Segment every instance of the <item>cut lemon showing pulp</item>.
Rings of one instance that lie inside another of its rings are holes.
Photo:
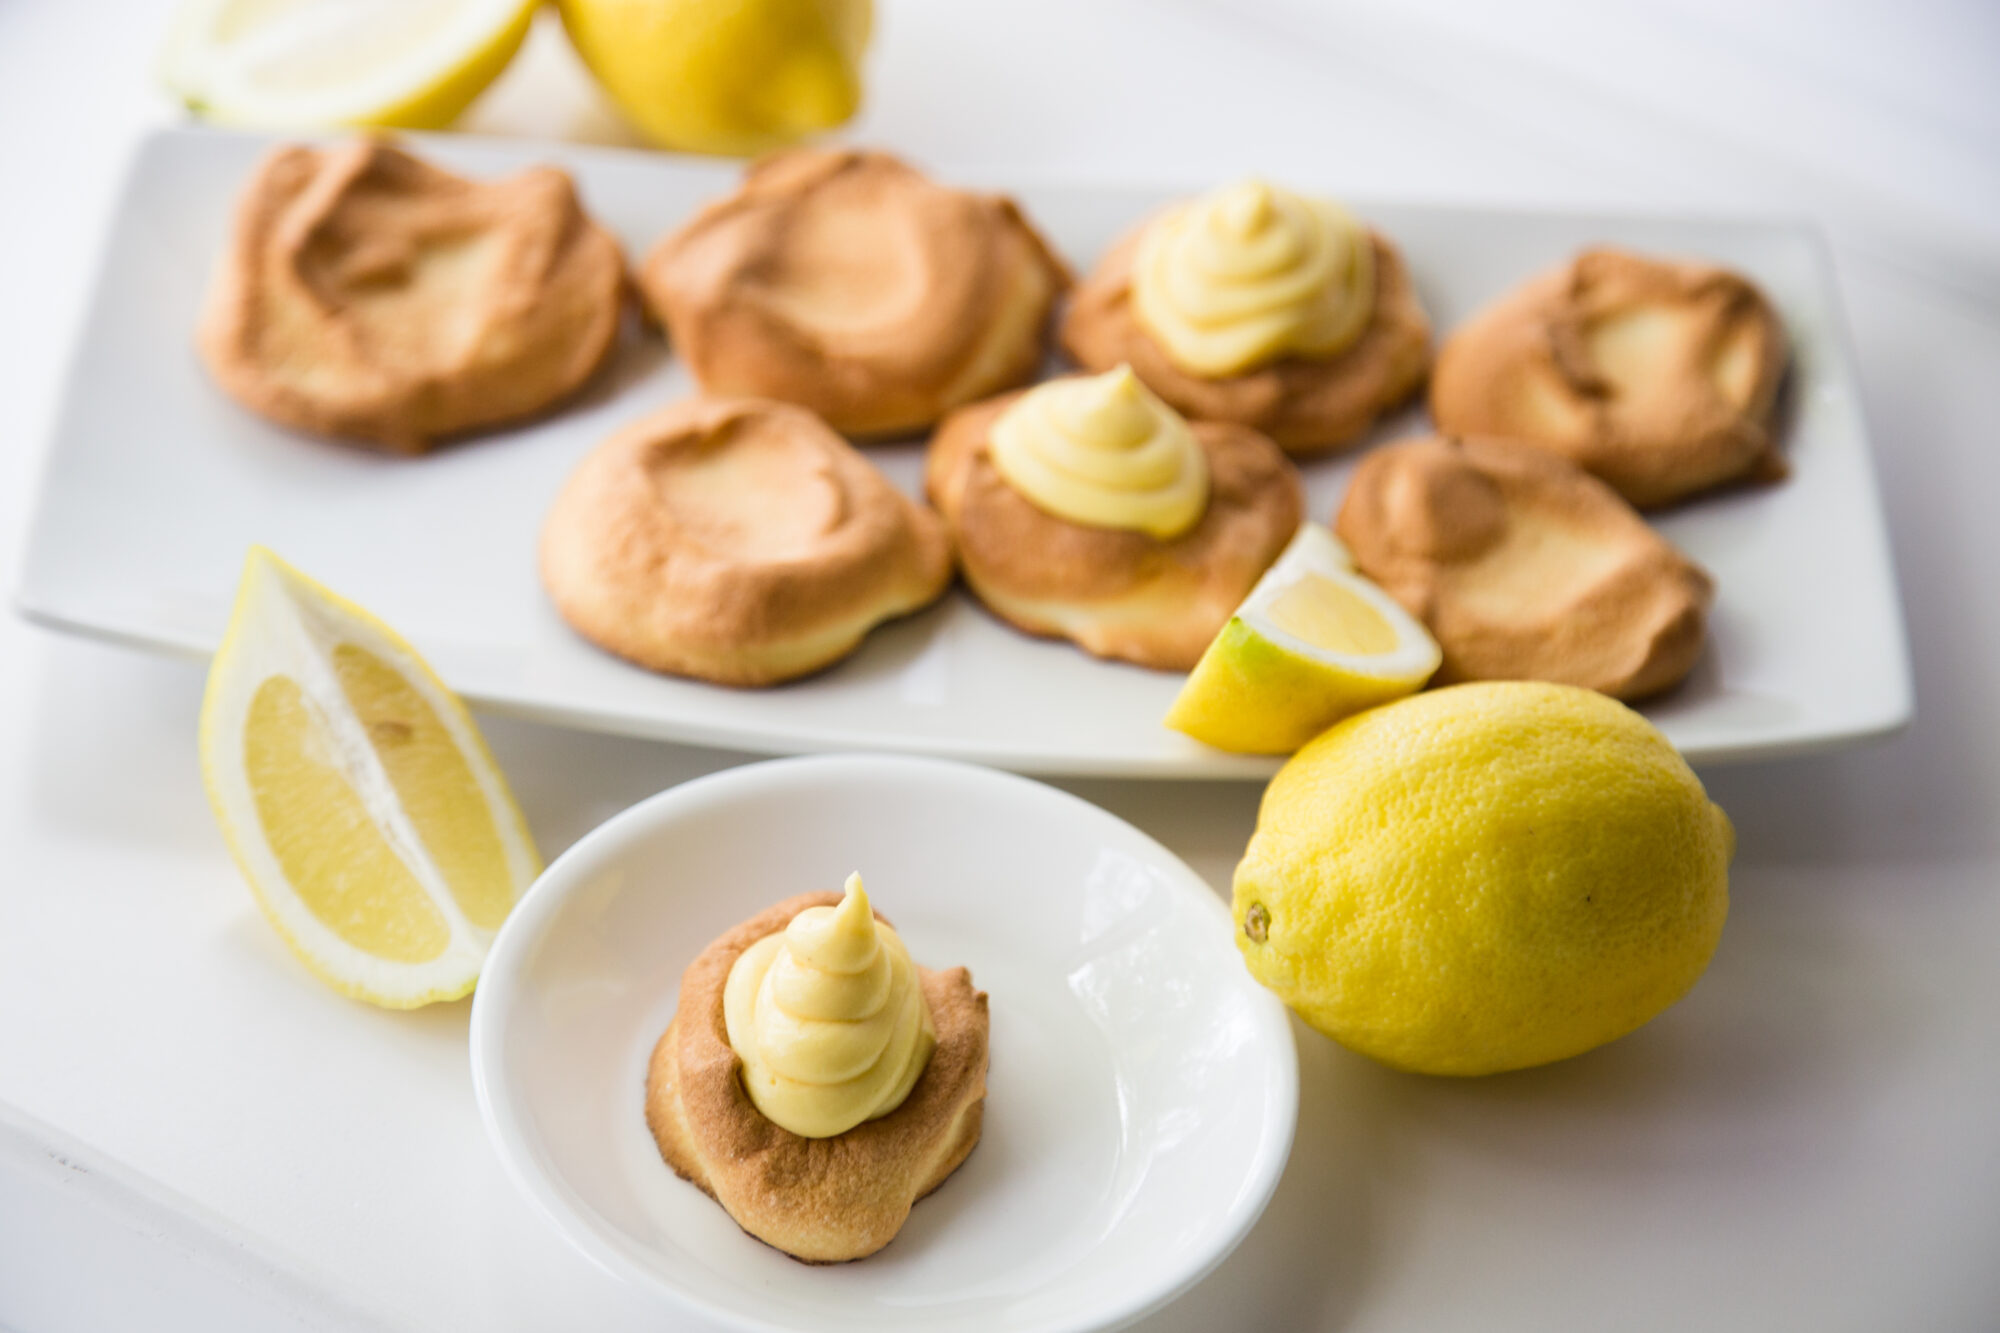
[[[1165,724],[1218,748],[1245,753],[1290,753],[1347,715],[1413,693],[1438,669],[1442,653],[1427,631],[1382,589],[1356,573],[1344,547],[1325,527],[1307,523],[1261,580],[1199,661],[1166,715]]]
[[[528,31],[539,0],[185,0],[170,32],[160,71],[169,85],[196,113],[228,124],[286,129],[338,126],[384,126],[430,130],[448,125],[509,63]]]
[[[200,754],[205,786],[229,846],[270,921],[310,969],[344,993],[389,1007],[412,1007],[470,992],[496,930],[541,866],[525,822],[468,712],[399,635],[366,611],[297,572],[263,548],[252,548],[228,629],[209,673],[200,725]]]

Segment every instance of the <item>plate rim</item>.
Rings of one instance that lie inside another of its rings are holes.
[[[507,1024],[523,996],[512,981],[544,938],[550,920],[594,864],[611,857],[658,825],[698,818],[702,811],[787,785],[852,784],[898,777],[950,781],[969,791],[996,786],[1063,808],[1144,852],[1170,888],[1233,938],[1234,922],[1220,895],[1180,857],[1139,827],[1081,797],[1024,775],[952,759],[915,755],[842,752],[779,757],[736,766],[670,786],[629,806],[585,833],[555,858],[515,904],[495,939],[473,997],[468,1044],[475,1099],[484,1131],[507,1176],[572,1247],[618,1278],[729,1326],[764,1333],[783,1333],[797,1326],[754,1316],[686,1292],[637,1262],[625,1238],[599,1229],[568,1185],[538,1154],[520,1125],[520,1110],[505,1092]],[[1057,1330],[1117,1328],[1158,1311],[1209,1275],[1234,1252],[1264,1212],[1284,1175],[1297,1129],[1299,1078],[1296,1033],[1284,1005],[1245,972],[1239,981],[1262,1018],[1270,1057],[1261,1085],[1266,1106],[1251,1167],[1221,1215],[1210,1246],[1191,1264],[1137,1293],[1066,1318],[1008,1324],[1009,1333],[1053,1333]]]

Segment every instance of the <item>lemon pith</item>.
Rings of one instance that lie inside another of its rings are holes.
[[[203,779],[224,837],[264,913],[307,967],[344,993],[389,1007],[409,1007],[462,995],[472,988],[495,930],[540,867],[524,821],[470,716],[400,636],[366,612],[256,548],[248,559],[228,631],[210,669],[199,732]]]
[[[1725,921],[1733,830],[1678,754],[1644,718],[1600,694],[1565,686],[1507,681],[1456,686],[1405,699],[1346,719],[1300,751],[1272,781],[1233,885],[1237,940],[1251,972],[1316,1028],[1353,1049],[1399,1068],[1442,1074],[1482,1074],[1564,1059],[1632,1031],[1681,998],[1706,968]]]

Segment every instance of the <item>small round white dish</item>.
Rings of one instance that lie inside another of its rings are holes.
[[[474,1082],[486,1127],[511,1175],[572,1243],[602,1265],[719,1320],[750,1328],[1051,1330],[1114,1327],[1158,1308],[1221,1262],[1265,1207],[1288,1156],[1297,1110],[1297,1059],[1283,1006],[1253,982],[1237,955],[1225,906],[1183,862],[1137,829],[1077,798],[1027,779],[945,761],[836,755],[757,763],[687,783],[642,802],[584,837],[545,872],[502,928],[476,994],[471,1041]],[[643,1120],[645,1061],[676,1007],[681,970],[719,933],[774,902],[807,889],[835,889],[853,869],[926,967],[966,966],[991,999],[991,1057],[983,1137],[964,1165],[916,1209],[888,1248],[850,1265],[806,1266],[749,1237],[711,1200],[663,1165]]]

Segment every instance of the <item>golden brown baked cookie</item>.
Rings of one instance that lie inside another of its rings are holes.
[[[380,140],[367,139],[332,148],[282,147],[260,164],[239,201],[231,244],[209,296],[197,338],[215,380],[244,406],[280,424],[403,453],[420,453],[441,438],[537,414],[580,387],[608,357],[616,340],[626,277],[617,240],[583,214],[569,176],[556,168],[538,167],[506,181],[476,182],[433,167]]]
[[[1144,225],[1119,241],[1074,292],[1060,326],[1060,342],[1066,352],[1086,369],[1100,372],[1128,362],[1149,388],[1190,419],[1241,423],[1264,433],[1291,454],[1310,457],[1355,443],[1382,413],[1405,401],[1421,384],[1429,359],[1429,322],[1418,302],[1400,251],[1384,237],[1372,232],[1374,285],[1373,309],[1367,327],[1354,344],[1331,358],[1286,357],[1240,374],[1208,379],[1179,367],[1143,327],[1132,309],[1132,269]]]
[[[1610,248],[1586,250],[1567,265],[1530,280],[1482,310],[1449,336],[1439,354],[1430,389],[1431,414],[1444,434],[1512,436],[1557,452],[1601,478],[1640,508],[1658,507],[1735,479],[1776,479],[1786,472],[1773,435],[1773,410],[1787,358],[1783,326],[1760,291],[1737,273],[1711,265],[1671,262]]]
[[[710,205],[654,247],[638,275],[644,297],[707,392],[771,397],[808,406],[845,434],[875,436],[920,430],[954,407],[1032,379],[1042,362],[1049,309],[1071,280],[1065,267],[1010,200],[942,187],[888,154],[810,148],[779,153],[752,165],[737,193]]]
[[[549,594],[572,628],[607,650],[652,669],[733,685],[765,685],[818,670],[851,652],[872,626],[933,602],[951,581],[949,541],[936,515],[902,494],[876,468],[808,410],[767,400],[692,398],[669,406],[619,431],[584,459],[566,483],[546,520],[541,542],[541,573]]]
[[[755,942],[782,929],[803,909],[840,902],[839,893],[809,893],[784,901],[734,928],[705,949],[683,975],[678,1011],[652,1053],[647,1080],[645,1118],[670,1168],[708,1193],[750,1234],[803,1261],[827,1263],[861,1258],[880,1249],[900,1231],[915,1201],[937,1188],[967,1157],[980,1138],[988,1061],[988,997],[973,986],[967,969],[918,970],[938,1041],[910,1094],[894,1111],[829,1138],[805,1138],[766,1120],[743,1089],[740,1059],[728,1043],[723,1006],[724,985],[738,957]]]
[[[1014,393],[961,409],[945,419],[930,445],[926,460],[926,491],[949,525],[967,584],[994,614],[1032,635],[1069,638],[1094,655],[1166,670],[1190,670],[1260,576],[1295,534],[1303,516],[1303,491],[1296,470],[1272,441],[1253,429],[1227,422],[1188,422],[1207,460],[1210,498],[1198,522],[1182,535],[1165,540],[1136,531],[1087,526],[1052,515],[1028,500],[1003,478],[987,450],[993,423],[1022,395]]]
[[[1431,630],[1444,654],[1435,682],[1530,679],[1584,686],[1626,701],[1657,693],[1683,680],[1700,653],[1714,586],[1709,576],[1653,530],[1609,487],[1555,454],[1513,441],[1429,437],[1400,442],[1371,452],[1357,467],[1336,518],[1336,530],[1361,569]]]

